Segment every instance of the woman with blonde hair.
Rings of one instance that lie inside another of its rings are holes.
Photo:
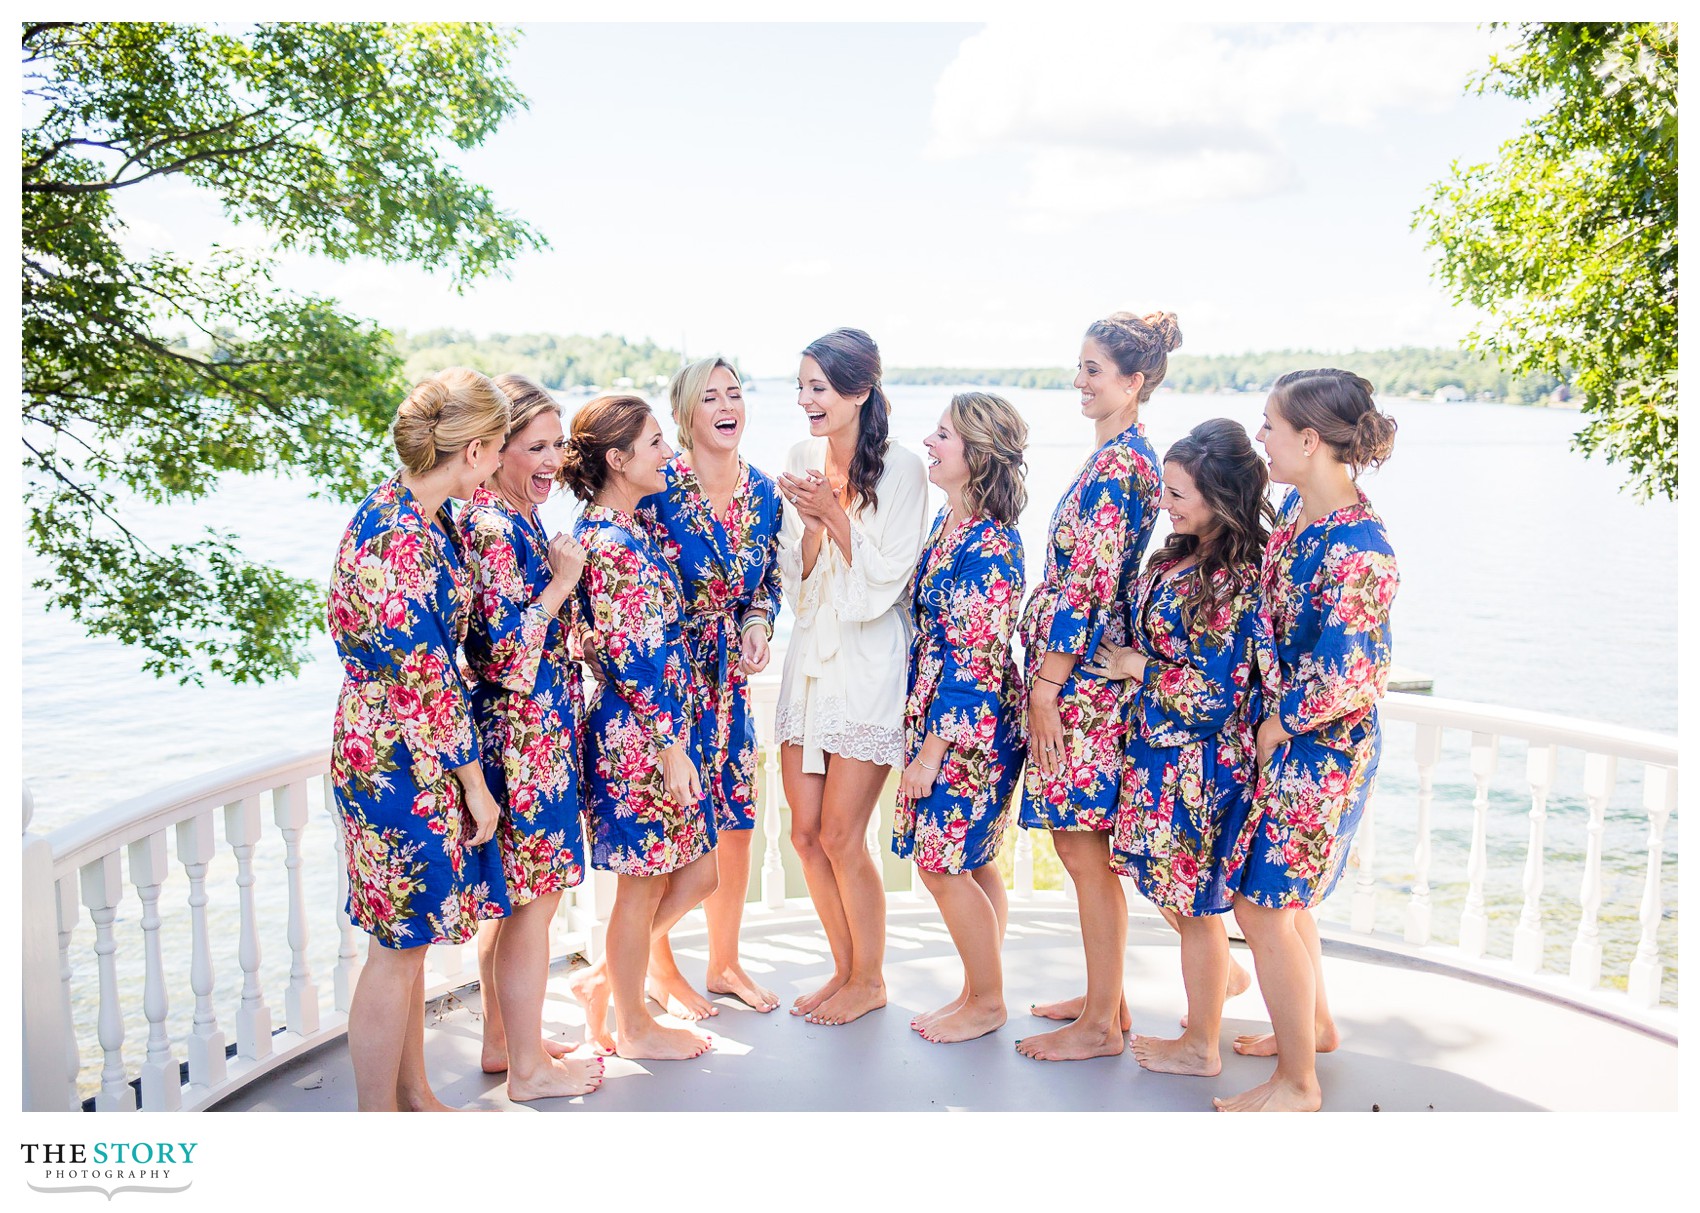
[[[700,774],[705,761],[698,724],[700,691],[683,630],[683,601],[676,575],[659,545],[636,515],[640,500],[663,489],[671,452],[647,403],[636,396],[612,395],[594,398],[574,414],[560,475],[586,506],[573,532],[587,555],[576,593],[579,616],[591,626],[604,682],[590,707],[585,727],[584,801],[590,824],[592,865],[618,875],[602,958],[569,986],[586,1008],[588,1024],[599,1042],[625,1058],[692,1059],[710,1047],[710,1039],[689,1029],[662,1026],[648,1011],[643,987],[651,944],[716,888],[714,809]],[[618,1030],[608,1038],[604,1019],[611,995]]]
[[[1000,951],[1007,918],[1007,895],[994,861],[1007,830],[1009,808],[1023,763],[1025,686],[1013,658],[1012,641],[1023,590],[1024,558],[1017,522],[1026,500],[1024,479],[1027,426],[1012,406],[996,395],[971,392],[955,396],[924,445],[932,459],[928,478],[948,496],[922,548],[910,595],[915,634],[910,655],[904,720],[906,759],[897,794],[891,849],[900,857],[913,857],[923,883],[933,896],[964,964],[964,984],[959,998],[911,1022],[926,1040],[944,1043],[970,1040],[996,1030],[1005,1022]]]
[[[706,766],[705,781],[716,815],[718,887],[704,902],[708,934],[706,989],[710,995],[731,995],[764,1014],[778,1007],[778,996],[750,978],[739,960],[739,933],[750,878],[752,841],[756,815],[756,731],[749,701],[748,677],[767,668],[773,624],[781,601],[778,549],[784,506],[776,483],[738,454],[746,422],[742,383],[730,362],[711,356],[681,369],[671,381],[670,398],[680,452],[664,469],[665,489],[640,503],[640,517],[652,524],[679,579],[683,596],[685,640],[699,673],[702,698],[698,720]],[[692,988],[680,972],[665,935],[653,946],[649,972],[659,1000],[691,1019],[717,1014],[717,1008]]]
[[[392,435],[402,470],[376,487],[357,510],[339,546],[329,590],[329,630],[345,669],[333,734],[331,779],[350,866],[347,914],[371,939],[348,1016],[348,1044],[361,1111],[448,1111],[430,1089],[423,1058],[423,965],[427,944],[469,942],[481,921],[509,910],[498,846],[489,845],[501,814],[481,768],[472,711],[456,662],[469,623],[472,592],[463,545],[447,509],[448,499],[469,497],[494,469],[510,422],[509,401],[483,375],[453,367],[417,383],[398,409]]]
[[[564,442],[560,407],[539,384],[510,373],[493,381],[512,403],[512,415],[495,472],[473,494],[458,516],[473,586],[472,619],[464,647],[477,681],[471,696],[487,780],[503,810],[497,833],[512,912],[508,917],[483,924],[478,948],[483,1004],[482,1069],[507,1073],[509,1097],[517,1101],[586,1094],[598,1087],[604,1067],[600,1058],[571,1059],[567,1045],[541,1039],[541,1023],[549,961],[549,924],[563,891],[582,882],[584,868],[578,769],[583,709],[577,664],[568,650],[570,599],[584,565],[584,552],[569,534],[548,535],[536,510],[552,492]]]

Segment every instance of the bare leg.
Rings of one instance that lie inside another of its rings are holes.
[[[666,877],[620,875],[606,934],[607,978],[612,993],[616,1026],[616,1050],[621,1057],[664,1060],[688,1059],[699,1055],[710,1046],[708,1039],[688,1029],[664,1027],[648,1011],[643,988],[647,957],[658,923],[659,910],[673,880],[711,857],[705,856]]]
[[[739,936],[749,884],[754,830],[728,830],[720,833],[716,853],[720,880],[716,892],[703,902],[708,928],[709,950],[706,987],[710,994],[730,994],[756,1010],[765,1013],[777,1008],[779,1000],[773,992],[757,984],[742,967],[739,954]]]
[[[828,940],[834,967],[831,977],[818,989],[795,999],[790,1010],[793,1015],[808,1015],[840,989],[849,980],[852,954],[850,929],[830,859],[822,844],[822,811],[826,777],[802,772],[802,749],[796,745],[781,744],[781,772],[786,799],[792,810],[790,839],[802,866],[811,899]]]
[[[991,905],[997,922],[997,936],[1000,952],[1007,928],[1008,914],[1008,900],[1007,891],[995,863],[989,863],[972,870],[971,874]],[[943,1006],[915,1017],[910,1025],[913,1030],[921,1031],[935,1020],[958,1011],[967,1003],[970,993],[965,973],[964,985],[957,997]]]
[[[1314,918],[1307,908],[1294,911],[1296,929],[1305,946],[1313,968],[1316,992],[1315,1049],[1317,1053],[1333,1052],[1339,1046],[1339,1033],[1328,1006],[1322,974],[1320,939]],[[1232,1045],[1236,1052],[1248,1056],[1274,1056],[1278,1050],[1274,1033],[1253,1033],[1238,1035]],[[1230,995],[1238,992],[1230,988]]]
[[[846,1024],[887,1003],[882,967],[885,944],[885,892],[880,872],[866,845],[867,828],[890,770],[889,766],[829,754],[821,815],[821,844],[830,862],[851,938],[850,974],[843,986],[806,1016],[811,1023]]]
[[[1143,1068],[1160,1072],[1213,1077],[1221,1072],[1219,1037],[1229,958],[1227,934],[1220,916],[1176,917],[1175,924],[1181,936],[1182,971],[1188,1002],[1185,1032],[1178,1040],[1136,1035],[1131,1045],[1134,1056]]]
[[[509,1099],[520,1102],[543,1098],[576,1096],[591,1093],[601,1085],[604,1065],[600,1058],[556,1058],[542,1044],[542,1010],[548,975],[548,928],[560,895],[552,892],[516,908],[503,924],[493,964],[497,980],[495,1002],[501,1006],[501,1020],[514,1026],[517,1043],[509,1042],[506,1057]]]
[[[445,1105],[430,1088],[423,1052],[424,1006],[424,967],[422,962],[418,968],[409,1002],[409,1019],[397,1085],[397,1100],[400,1110],[422,1112],[449,1112],[466,1110]]]
[[[1230,951],[1228,957],[1225,986],[1226,997],[1234,997],[1248,989],[1251,979],[1249,972],[1233,958]],[[1169,926],[1180,933],[1183,916],[1168,907],[1158,907],[1160,914]],[[1184,1029],[1188,1027],[1188,1016],[1183,1014],[1180,1020],[1180,1026]]]
[[[502,1073],[508,1068],[507,1042],[497,989],[496,958],[504,919],[494,919],[481,922],[477,939],[477,958],[480,977],[482,1030],[481,1051],[481,1070],[486,1073]],[[540,1046],[552,1057],[564,1057],[571,1053],[573,1046],[544,1036]]]
[[[1109,833],[1096,831],[1052,831],[1057,852],[1077,889],[1081,929],[1087,969],[1087,991],[1080,1017],[1065,1027],[1017,1042],[1018,1052],[1038,1060],[1074,1060],[1121,1054],[1125,1047],[1117,1006],[1125,1001],[1122,984],[1127,925],[1126,899],[1119,877],[1109,868]]]
[[[1315,1016],[1316,994],[1313,966],[1295,920],[1298,911],[1266,909],[1243,899],[1236,906],[1236,916],[1251,946],[1258,978],[1280,1046],[1275,1072],[1269,1080],[1232,1098],[1212,1100],[1218,1111],[1315,1111],[1321,1108],[1321,1092],[1315,1071]]]
[[[362,1111],[399,1111],[403,1105],[400,1099],[404,1059],[408,1059],[408,1037],[416,1030],[423,1036],[422,979],[425,948],[391,949],[369,939],[368,956],[357,983],[348,1016],[348,1049],[355,1076],[358,1109]],[[419,1070],[407,1077],[429,1093],[428,1083],[424,1083],[421,1038]],[[419,1001],[417,1021],[410,1004]],[[408,1091],[410,1101],[418,1091]]]
[[[1007,1014],[1002,995],[1001,945],[1002,936],[997,914],[983,887],[971,873],[937,874],[921,870],[920,877],[934,897],[963,962],[967,996],[955,1010],[936,1017],[919,1029],[923,1037],[938,1044],[970,1040],[997,1030],[1006,1022]]]
[[[718,1014],[719,1008],[694,989],[678,967],[667,934],[658,934],[651,946],[646,985],[648,995],[679,1018],[695,1021]]]

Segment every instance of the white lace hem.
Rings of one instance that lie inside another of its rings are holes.
[[[903,756],[903,732],[901,727],[885,727],[847,719],[846,706],[841,697],[817,694],[812,705],[797,702],[781,705],[776,712],[775,735],[779,741],[859,760],[894,766],[900,764]],[[806,736],[806,725],[812,725],[812,731]]]

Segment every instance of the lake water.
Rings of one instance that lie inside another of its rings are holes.
[[[1434,678],[1436,694],[1674,733],[1676,726],[1676,515],[1670,502],[1638,503],[1619,491],[1616,471],[1569,450],[1577,413],[1499,405],[1384,401],[1400,426],[1394,458],[1362,484],[1386,522],[1403,577],[1394,612],[1395,661]],[[137,654],[111,641],[90,639],[67,617],[44,612],[44,594],[28,585],[44,567],[28,553],[24,562],[23,757],[42,832],[151,788],[263,754],[327,744],[340,670],[327,637],[319,637],[299,678],[278,685],[184,687],[143,674]],[[265,478],[232,478],[209,500],[132,514],[130,524],[155,543],[192,538],[207,524],[237,532],[250,555],[301,576],[325,579],[351,507],[308,497],[307,485]],[[1093,444],[1074,391],[1006,389],[1031,426],[1028,512],[1021,522],[1035,582],[1050,510]],[[1608,971],[1633,955],[1646,842],[1637,767],[1625,766],[1607,821],[1603,925]],[[1564,969],[1576,918],[1577,882],[1586,843],[1579,756],[1566,754],[1548,811],[1548,966]],[[1491,834],[1502,846],[1489,873],[1490,952],[1505,956],[1517,914],[1528,803],[1521,751],[1505,746],[1493,790]],[[1443,882],[1462,881],[1471,821],[1466,739],[1454,733],[1439,772],[1435,812],[1436,935],[1452,939],[1459,899],[1440,894]],[[772,472],[806,431],[789,382],[759,380],[749,398],[745,457]],[[1262,396],[1193,396],[1161,392],[1144,409],[1147,432],[1159,453],[1200,419],[1225,415],[1256,429]],[[950,398],[948,387],[894,387],[893,439],[916,451]],[[1407,807],[1379,812],[1375,870],[1391,880],[1408,880],[1414,844]],[[1383,806],[1410,806],[1416,790],[1410,727],[1391,726],[1378,794]],[[1665,998],[1675,1000],[1677,822],[1666,833]],[[542,511],[552,528],[569,525],[574,509],[555,498]],[[1383,926],[1399,929],[1400,898],[1382,897]],[[227,915],[229,902],[215,871],[213,911]],[[334,951],[334,935],[315,926],[315,949]],[[131,892],[119,922],[128,931],[138,906]],[[1328,917],[1346,913],[1347,896],[1328,902]],[[288,965],[273,947],[266,963]],[[173,1021],[187,996],[174,994]]]

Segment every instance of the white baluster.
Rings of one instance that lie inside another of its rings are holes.
[[[82,1105],[78,1092],[78,1082],[81,1066],[81,1058],[75,1034],[72,1010],[72,969],[70,957],[70,945],[79,916],[77,883],[68,878],[57,881],[55,885],[64,1023],[66,1027],[66,1061],[68,1111],[81,1111]]]
[[[335,792],[330,777],[325,775],[326,805],[330,812],[334,847],[337,859],[336,921],[338,932],[338,957],[333,980],[335,1009],[345,1013],[349,1010],[363,964],[363,960],[357,930],[347,912],[349,889],[347,842],[344,819],[335,797]]]
[[[1662,966],[1657,935],[1662,913],[1662,847],[1666,822],[1676,803],[1677,772],[1669,768],[1647,766],[1644,774],[1643,805],[1649,820],[1648,863],[1639,919],[1641,930],[1637,951],[1629,972],[1629,998],[1637,1005],[1650,1008],[1659,1005],[1662,978]]]
[[[1545,943],[1540,902],[1543,886],[1544,854],[1544,831],[1548,795],[1556,775],[1557,747],[1531,745],[1528,753],[1527,776],[1530,787],[1529,840],[1523,878],[1524,901],[1514,937],[1512,963],[1515,969],[1531,974],[1541,969]]]
[[[258,797],[249,796],[225,806],[225,835],[237,861],[237,883],[240,893],[239,963],[243,973],[241,1001],[237,1016],[237,1049],[239,1058],[263,1059],[272,1052],[271,1014],[266,1004],[260,978],[260,949],[254,893],[253,851],[262,830]]]
[[[1584,793],[1589,813],[1587,849],[1580,893],[1581,918],[1576,939],[1573,944],[1569,977],[1573,985],[1590,990],[1599,984],[1602,952],[1598,927],[1598,915],[1602,894],[1601,865],[1605,811],[1616,783],[1616,757],[1590,753],[1586,755],[1584,769]]]
[[[1016,831],[1015,854],[1013,864],[1013,892],[1019,897],[1031,899],[1034,893],[1034,847],[1032,831],[1017,825]]]
[[[1366,804],[1352,846],[1357,870],[1353,889],[1350,928],[1355,934],[1371,934],[1375,927],[1375,890],[1373,868],[1375,854],[1374,789],[1373,784],[1366,792]]]
[[[15,886],[23,911],[19,941],[21,1071],[20,1084],[21,1108],[26,1111],[59,1111],[79,1106],[76,1099],[76,1072],[80,1069],[68,995],[69,937],[78,915],[73,897],[67,914],[62,904],[63,882],[54,878],[53,846],[45,836],[30,832],[35,808],[28,782],[21,783],[22,827]],[[46,913],[50,903],[57,915]]]
[[[99,972],[98,1038],[104,1054],[100,1089],[96,1096],[95,1107],[98,1112],[123,1112],[136,1110],[135,1093],[128,1083],[122,1055],[122,1046],[125,1033],[115,960],[116,945],[112,925],[123,893],[119,854],[115,852],[86,864],[80,871],[82,899],[94,922],[96,934],[95,950]]]
[[[1485,954],[1487,927],[1485,908],[1485,882],[1487,866],[1487,828],[1490,787],[1497,761],[1498,737],[1490,734],[1472,733],[1470,768],[1476,787],[1471,847],[1468,866],[1469,888],[1460,923],[1460,952],[1467,957],[1476,958]]]
[[[1431,935],[1431,890],[1429,880],[1432,850],[1431,823],[1434,771],[1441,752],[1442,730],[1437,725],[1419,724],[1416,728],[1415,754],[1418,774],[1418,790],[1413,892],[1406,908],[1404,939],[1419,946],[1428,943]]]
[[[291,952],[290,980],[285,997],[285,1022],[290,1031],[300,1036],[308,1036],[318,1031],[320,1020],[319,995],[311,973],[307,955],[308,933],[306,906],[302,883],[301,836],[307,822],[308,810],[305,783],[275,787],[272,792],[274,822],[284,837],[288,890],[288,918],[287,939]]]
[[[191,1084],[208,1088],[222,1087],[227,1074],[225,1037],[218,1023],[213,997],[214,981],[206,908],[210,900],[206,891],[206,875],[215,851],[214,820],[210,811],[176,824],[177,857],[188,878],[192,931],[191,988],[195,998],[193,1028],[186,1044]]]
[[[783,908],[786,900],[785,879],[780,837],[782,829],[781,803],[783,796],[777,744],[763,745],[764,761],[763,825],[765,836],[761,883],[763,904],[769,909],[778,910]]]
[[[181,1076],[165,1025],[169,1009],[159,931],[161,921],[158,909],[159,892],[168,870],[166,835],[161,831],[129,844],[130,875],[142,903],[142,926],[145,948],[144,1013],[149,1025],[146,1059],[141,1068],[141,1107],[150,1111],[173,1111],[181,1108]]]

